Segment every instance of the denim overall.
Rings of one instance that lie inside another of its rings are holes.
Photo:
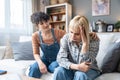
[[[41,32],[39,32],[40,44],[41,49],[43,54],[41,58],[41,59],[43,62],[47,67],[48,71],[53,73],[56,67],[58,67],[58,63],[56,62],[56,58],[59,50],[60,48],[59,43],[58,43],[56,38],[54,34],[54,30],[52,28],[51,30],[54,41],[54,43],[49,45],[44,43],[43,42],[42,35],[41,37]],[[41,73],[39,69],[39,67],[37,63],[38,62],[34,63],[34,64],[30,66],[30,70],[29,75],[31,77],[40,78],[42,74]]]

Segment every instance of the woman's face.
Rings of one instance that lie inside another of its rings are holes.
[[[49,21],[45,22],[46,21],[42,22],[41,22],[38,24],[39,30],[44,31],[50,30],[49,29]]]
[[[70,33],[70,40],[74,42],[79,43],[81,40],[80,31],[79,27],[78,29],[73,29],[71,28],[69,29]]]

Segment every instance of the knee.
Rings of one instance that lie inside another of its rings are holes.
[[[28,75],[31,77],[40,78],[41,76],[41,74],[39,68],[37,64],[34,64],[30,66],[29,73]]]
[[[64,74],[65,76],[64,72],[64,68],[62,67],[57,67],[55,70],[53,78],[53,80],[64,80]]]
[[[62,67],[58,67],[55,69],[54,76],[55,76],[59,78],[60,77],[65,75],[66,73],[65,74],[65,69]]]
[[[50,64],[48,68],[49,72],[53,73],[58,66],[59,66],[57,62],[54,62]]]
[[[58,67],[56,68],[54,73],[59,74],[63,74],[64,72],[64,68],[62,67]]]
[[[89,78],[87,76],[84,72],[78,71],[75,72],[75,77],[80,78],[86,80]]]
[[[35,71],[39,71],[39,69],[38,65],[34,65],[30,66],[30,71],[37,72]]]

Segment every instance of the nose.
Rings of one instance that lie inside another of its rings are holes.
[[[44,23],[44,26],[48,26],[48,23]]]
[[[72,35],[72,39],[74,39],[75,38],[75,34],[73,33]]]

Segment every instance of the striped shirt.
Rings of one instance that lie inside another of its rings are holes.
[[[60,45],[61,46],[57,57],[57,61],[59,65],[67,69],[69,69],[71,64],[74,64],[72,63],[77,64],[78,64],[82,62],[87,60],[91,60],[92,63],[91,68],[97,70],[99,70],[97,65],[96,58],[99,48],[99,40],[95,40],[91,39],[90,42],[89,47],[89,51],[86,52],[88,53],[81,53],[82,43],[83,42],[80,42],[79,47],[73,42],[72,43],[69,39],[69,33],[65,35],[64,36],[61,40]]]
[[[38,33],[38,31],[32,34],[32,41],[33,53],[35,54],[39,54],[40,50],[39,52],[40,42],[40,41]],[[59,44],[60,42],[61,37],[62,38],[65,33],[65,31],[63,30],[54,29],[54,33],[56,38],[58,42]],[[50,39],[45,39],[44,36],[42,36],[43,40],[44,43],[49,44],[53,43],[54,41],[53,37]]]

